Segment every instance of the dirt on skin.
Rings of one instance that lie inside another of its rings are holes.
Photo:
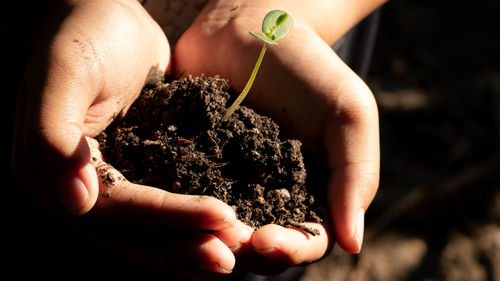
[[[318,234],[317,230],[308,228],[301,224],[306,221],[321,222],[319,208],[313,196],[306,187],[306,174],[300,141],[282,138],[277,124],[270,118],[256,114],[253,110],[241,105],[227,121],[220,122],[226,109],[232,102],[227,81],[216,77],[203,77],[191,77],[145,87],[139,97],[124,117],[116,120],[97,138],[105,160],[116,168],[131,182],[158,187],[171,192],[213,196],[232,206],[240,220],[255,228],[272,223],[288,227],[294,227],[313,234]]]

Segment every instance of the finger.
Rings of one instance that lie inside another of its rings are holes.
[[[106,242],[106,248],[114,255],[118,256],[121,260],[128,261],[134,264],[141,265],[145,268],[161,272],[167,274],[166,278],[171,277],[184,277],[193,275],[203,277],[214,275],[214,276],[227,274],[231,272],[235,264],[235,258],[229,248],[212,234],[202,233],[185,233],[173,230],[169,232],[161,232],[144,229],[135,229],[130,233],[114,226],[101,225],[110,229],[105,233],[109,235],[102,238],[101,242]]]
[[[31,152],[46,181],[58,196],[69,212],[73,214],[82,214],[88,212],[96,201],[98,192],[98,184],[95,170],[90,162],[90,150],[83,135],[82,126],[87,104],[83,98],[72,98],[68,96],[86,96],[85,91],[81,93],[71,92],[73,90],[57,87],[48,91],[65,92],[68,97],[58,99],[57,95],[37,101],[30,100],[27,105],[32,107],[30,112],[36,112],[33,103],[40,102],[40,113],[33,118],[28,118],[26,126],[28,130],[25,136],[28,140],[25,149]],[[43,96],[52,96],[47,93]]]
[[[77,109],[82,103],[83,98],[86,94],[86,87],[80,92],[72,94],[71,80],[65,87],[60,80],[65,78],[59,76],[58,66],[45,60],[48,55],[42,56],[46,50],[39,50],[32,61],[28,65],[24,79],[18,94],[13,153],[13,168],[15,176],[26,185],[35,187],[34,192],[46,203],[50,201],[49,197],[59,198],[69,211],[74,214],[86,213],[96,201],[98,186],[95,171],[90,163],[90,155],[88,147],[83,137],[80,124],[74,116],[80,114]],[[61,105],[65,102],[70,106],[65,111]],[[69,97],[75,94],[75,100]]]
[[[250,246],[252,235],[255,230],[251,227],[238,220],[233,228],[219,230],[214,232],[214,235],[218,237],[221,241],[229,247],[233,253],[237,254],[242,251],[247,250]]]
[[[375,195],[378,185],[378,168],[376,163],[367,162],[360,164],[337,168],[331,177],[328,189],[328,199],[336,235],[336,239],[341,247],[348,252],[353,253],[359,253],[362,247],[364,232],[364,221],[365,213],[372,200]]]
[[[252,237],[252,246],[256,252],[270,259],[276,260],[287,265],[288,267],[312,262],[322,258],[328,251],[330,247],[330,240],[325,229],[321,224],[313,223],[305,223],[306,226],[320,230],[320,234],[314,236],[304,232],[291,228],[286,228],[273,224],[267,225],[257,230]]]
[[[82,132],[85,109],[88,105],[86,89],[81,91],[70,84],[64,85],[65,83],[52,80],[37,85],[33,83],[28,90],[27,107],[28,115],[25,120],[25,124],[21,125],[26,129],[23,136],[26,140],[22,149],[31,153],[34,163],[30,163],[34,169],[41,170],[43,178],[53,190],[52,191],[62,202],[68,211],[73,214],[82,214],[90,210],[97,198],[98,190],[98,184],[95,170],[90,162],[90,151]],[[48,72],[57,75],[57,71],[53,72]]]
[[[126,181],[122,181],[108,189],[106,195],[99,199],[95,207],[95,214],[97,214],[103,219],[119,221],[139,225],[150,225],[169,226],[173,228],[199,230],[216,230],[233,227],[236,222],[236,218],[233,210],[226,204],[212,197],[192,195],[185,195],[172,193],[152,187],[135,184]]]
[[[378,114],[376,105],[372,93],[361,80],[349,70],[345,70],[344,78],[346,82],[343,90],[345,98],[340,100],[327,114],[324,141],[330,172],[327,199],[338,243],[346,252],[355,253],[360,251],[362,244],[364,228],[364,215],[378,188],[380,163]]]
[[[18,119],[23,124],[16,124],[16,128],[21,128],[22,149],[30,155],[23,160],[36,163],[30,163],[33,169],[41,171],[41,175],[51,190],[45,190],[47,193],[51,191],[57,196],[71,214],[81,214],[87,212],[93,205],[97,197],[98,185],[95,173],[90,162],[90,152],[83,135],[84,121],[88,107],[99,91],[98,83],[91,74],[98,71],[92,57],[87,56],[89,51],[83,52],[67,42],[71,39],[63,34],[55,37],[50,47],[37,49],[33,59],[28,66],[25,78],[25,88],[22,94],[25,104],[24,120]]]
[[[251,272],[262,275],[272,275],[280,273],[293,266],[304,264],[317,260],[324,256],[330,250],[333,243],[325,226],[312,223],[305,223],[306,226],[320,230],[320,235],[316,236],[311,236],[307,233],[298,230],[285,228],[275,225],[267,225],[257,230],[254,234],[251,243],[251,248],[237,254],[238,261],[235,272]]]
[[[102,161],[96,140],[87,137],[91,147],[93,163],[97,168],[100,179],[100,191],[101,197],[96,204],[94,212],[101,219],[124,222],[139,225],[155,225],[177,229],[210,230],[218,230],[233,227],[236,223],[236,216],[234,210],[226,204],[212,197],[204,196],[176,194],[152,187],[128,182],[116,169]]]
[[[212,234],[193,234],[184,240],[177,243],[172,247],[166,251],[167,262],[169,267],[184,271],[190,271],[194,272],[199,271],[211,272],[225,274],[231,273],[235,265],[235,258],[232,252],[225,244]]]

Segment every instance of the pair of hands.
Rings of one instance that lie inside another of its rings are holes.
[[[117,0],[113,1],[69,1],[68,6],[58,10],[56,20],[47,34],[40,37],[32,60],[27,67],[25,80],[18,97],[13,155],[13,169],[16,177],[31,188],[39,200],[49,206],[63,205],[72,214],[89,214],[76,218],[89,231],[103,239],[117,251],[148,264],[180,274],[229,273],[237,263],[238,269],[264,274],[276,273],[292,266],[315,261],[327,254],[335,241],[348,252],[357,253],[361,247],[365,213],[378,187],[379,155],[377,108],[370,90],[336,55],[310,23],[290,6],[272,7],[265,1],[239,5],[229,0],[211,1],[180,39],[172,55],[168,42],[160,28],[136,0]],[[332,221],[311,225],[321,231],[320,236],[308,236],[296,230],[269,225],[255,231],[237,220],[232,208],[214,198],[174,194],[156,188],[123,181],[108,189],[96,173],[96,166],[105,167],[113,174],[119,173],[101,161],[96,141],[91,138],[103,130],[117,116],[124,113],[137,96],[152,67],[156,66],[172,74],[219,75],[230,80],[236,90],[241,90],[246,82],[262,44],[248,35],[248,30],[260,30],[260,21],[267,12],[275,8],[286,10],[294,17],[295,26],[291,33],[276,46],[269,48],[256,80],[246,102],[257,111],[272,116],[288,135],[301,139],[307,151],[325,156],[327,165],[326,186],[327,202]],[[104,192],[110,192],[108,197],[98,196]]]

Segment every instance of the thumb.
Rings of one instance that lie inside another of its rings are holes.
[[[365,213],[374,197],[378,186],[378,181],[377,162],[370,162],[348,165],[344,167],[339,167],[333,172],[329,183],[328,196],[337,242],[343,249],[350,253],[359,253],[362,247],[364,232],[364,222]]]
[[[328,188],[328,202],[335,231],[336,240],[343,249],[351,253],[358,253],[361,249],[363,238],[365,213],[372,201],[378,189],[380,169],[380,159],[378,113],[376,103],[372,93],[363,81],[350,70],[345,68],[344,80],[343,97],[338,100],[336,106],[328,114],[325,121],[328,125],[325,130],[325,141],[330,173]]]
[[[52,164],[47,170],[46,174],[49,178],[48,183],[53,186],[54,190],[53,192],[57,199],[59,199],[69,213],[76,215],[87,213],[94,205],[97,199],[98,193],[98,182],[95,168],[91,163],[88,145],[82,134],[79,138],[76,135],[72,138],[68,138],[59,142],[59,152],[55,148],[52,153],[55,159],[59,158],[58,162]],[[63,156],[62,151],[69,148],[73,150],[72,155]],[[72,143],[77,140],[77,144]]]
[[[24,161],[33,161],[33,163],[26,163],[36,172],[41,172],[41,179],[45,184],[47,190],[37,190],[38,193],[49,193],[42,196],[50,194],[62,203],[71,214],[83,214],[89,211],[96,202],[98,193],[98,181],[95,169],[91,162],[90,148],[85,138],[83,130],[87,111],[99,90],[96,86],[95,80],[89,73],[89,68],[72,59],[59,57],[55,62],[47,62],[44,66],[36,65],[27,71],[27,81],[31,81],[26,87],[23,97],[25,104],[19,107],[25,107],[24,134],[25,149],[29,155]],[[47,67],[39,71],[35,71],[41,67]],[[39,73],[46,73],[45,77]],[[60,56],[65,54],[61,51]],[[62,61],[66,63],[56,63]]]

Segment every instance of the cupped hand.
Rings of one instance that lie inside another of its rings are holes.
[[[310,237],[294,230],[268,225],[256,231],[244,256],[251,256],[250,251],[266,258],[264,263],[254,262],[250,269],[257,272],[267,269],[282,270],[286,267],[315,261],[327,254],[334,240],[348,252],[357,253],[361,249],[364,226],[364,214],[378,189],[379,173],[379,143],[377,107],[371,92],[365,84],[331,49],[329,38],[322,38],[319,34],[327,34],[316,29],[302,11],[292,4],[298,1],[278,1],[271,3],[266,1],[246,2],[236,6],[235,1],[210,1],[192,25],[180,39],[174,51],[174,72],[178,74],[187,73],[194,75],[219,75],[230,80],[236,90],[242,90],[248,78],[262,46],[262,42],[249,35],[247,31],[260,31],[260,23],[265,14],[272,9],[281,9],[290,13],[294,20],[294,27],[287,37],[279,41],[280,45],[269,47],[254,84],[245,101],[257,111],[272,116],[289,136],[301,139],[307,152],[325,157],[326,186],[318,187],[326,189],[328,210],[332,220],[324,225],[314,225],[322,231],[318,237]]]
[[[103,160],[96,140],[87,136],[86,140],[90,148],[92,163],[96,168],[99,179],[99,191],[100,197],[91,211],[85,216],[77,218],[78,223],[89,236],[122,258],[150,270],[161,273],[163,277],[181,277],[214,278],[232,272],[235,265],[234,250],[249,241],[253,230],[237,220],[233,209],[226,204],[212,197],[171,193],[154,187],[130,183],[115,169]],[[218,233],[224,234],[219,238]]]
[[[22,183],[30,188],[43,205],[54,210],[79,215],[91,212],[87,216],[70,218],[87,231],[109,238],[114,250],[136,253],[130,255],[148,263],[180,269],[194,269],[219,272],[230,271],[234,265],[234,257],[229,248],[211,233],[224,229],[228,235],[236,240],[245,240],[246,231],[237,231],[234,211],[222,202],[204,197],[175,195],[152,187],[135,185],[122,180],[108,191],[96,171],[96,165],[103,165],[94,140],[87,137],[97,135],[117,116],[124,113],[136,97],[153,69],[162,74],[170,68],[170,51],[168,42],[160,28],[136,0],[117,0],[113,1],[67,1],[67,6],[62,4],[47,17],[50,21],[36,39],[33,56],[27,67],[23,85],[18,96],[12,163],[14,175]],[[109,236],[100,235],[107,231],[112,232]],[[113,171],[111,167],[105,166],[106,170]],[[175,262],[168,259],[175,255]]]
[[[62,202],[70,213],[81,214],[89,211],[97,200],[98,186],[95,170],[90,162],[90,151],[84,136],[93,136],[103,130],[111,121],[131,104],[140,91],[152,67],[156,66],[163,71],[167,69],[170,59],[168,42],[161,30],[136,1],[120,0],[114,1],[65,1],[73,3],[53,7],[39,35],[34,40],[33,55],[26,68],[25,76],[18,97],[15,126],[13,157],[13,168],[16,178],[33,188],[40,200]]]

